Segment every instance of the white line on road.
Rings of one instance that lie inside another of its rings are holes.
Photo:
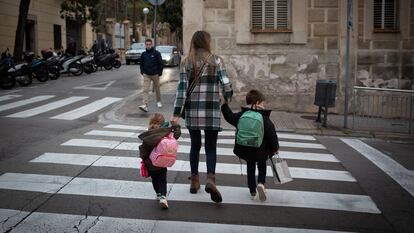
[[[143,131],[147,130],[147,126],[137,126],[127,125],[112,124],[104,126],[104,128],[117,129],[129,130],[138,131]],[[278,137],[280,138],[289,139],[304,140],[315,141],[316,140],[313,136],[307,135],[292,134],[286,133],[277,133]],[[219,132],[219,135],[224,136],[234,136],[236,131],[232,130],[224,130]],[[181,129],[182,133],[188,135],[189,131],[186,129]],[[203,130],[201,134],[204,134]]]
[[[23,100],[3,105],[0,105],[0,112],[3,111],[19,107],[33,103],[39,102],[42,101],[55,97],[54,95],[40,95],[42,96],[38,96]]]
[[[277,227],[270,227],[247,225],[224,224],[196,222],[160,220],[138,219],[100,216],[47,213],[36,211],[13,229],[17,232],[30,232],[34,233],[39,232],[72,232],[76,225],[79,232],[99,233],[104,232],[136,232],[139,228],[139,232],[164,233],[191,233],[195,232],[200,233],[220,232],[235,233],[248,233],[252,232],[259,233],[348,233],[336,231],[312,229]],[[6,209],[0,209],[0,221],[9,219],[11,215],[14,223],[18,222],[30,213],[25,211]],[[7,221],[6,229],[15,225]]]
[[[16,98],[21,97],[21,95],[2,95],[4,96],[0,96],[0,101],[4,101]]]
[[[88,115],[97,111],[105,107],[121,100],[122,98],[105,97],[105,98],[95,101],[89,104],[71,111],[57,115],[58,116],[51,117],[51,119],[72,120]]]
[[[292,190],[283,190],[267,189],[267,193],[268,197],[266,202],[259,202],[251,199],[245,187],[219,186],[219,190],[224,194],[223,203],[226,204],[278,206],[320,209],[346,211],[379,214],[381,213],[375,204],[369,196],[306,191]],[[59,191],[58,194],[94,196],[120,198],[128,198],[154,200],[154,192],[151,182],[128,181],[122,180],[105,179],[83,178],[75,178]],[[57,189],[53,187],[61,185],[54,182],[61,180],[68,180],[72,178],[60,176],[31,174],[13,173],[6,173],[0,176],[0,189],[9,189],[27,191],[45,192],[49,193]],[[211,203],[210,195],[202,191],[195,195],[188,192],[188,184],[181,184],[176,183],[168,185],[169,194],[168,199],[172,201],[199,202]],[[203,186],[200,190],[204,190]]]
[[[84,134],[87,135],[100,136],[117,137],[136,138],[138,137],[138,133],[131,132],[115,131],[93,130],[92,130]],[[299,143],[293,142],[279,141],[279,145],[281,146],[288,147],[303,148],[318,149],[326,149],[323,145],[314,143]],[[216,143],[230,145],[234,145],[235,141],[234,139],[218,139]],[[178,139],[180,140],[178,141],[185,142],[191,142],[190,138],[186,138],[182,137]],[[204,143],[204,138],[203,141]]]
[[[80,96],[75,96],[71,97],[53,102],[31,109],[9,115],[6,117],[21,118],[27,118],[33,116],[50,111],[70,104],[89,98],[90,97]]]
[[[386,155],[358,139],[348,139],[342,138],[341,140],[373,163],[387,174],[398,183],[414,197],[414,175],[407,169]]]
[[[128,168],[133,169],[138,169],[140,166],[141,159],[134,157],[105,156],[82,154],[51,153],[50,153],[45,153],[29,162],[74,165],[104,167]],[[343,171],[320,169],[289,167],[289,169],[293,178],[336,181],[353,182],[357,182],[348,171]],[[224,174],[239,175],[242,169],[244,175],[247,170],[246,165],[224,163],[216,163],[216,173]],[[189,161],[177,160],[175,164],[167,170],[173,171],[190,172],[190,165]],[[200,162],[199,167],[200,172],[206,173],[206,162]],[[272,177],[272,172],[270,166],[267,166],[267,176]]]
[[[123,150],[138,151],[139,143],[127,142],[123,142],[112,140],[85,139],[84,139],[71,139],[60,145],[67,146],[90,147]],[[309,161],[332,162],[340,162],[331,154],[315,153],[303,152],[299,152],[279,151],[279,155],[283,158],[288,159],[305,160]],[[217,147],[217,154],[227,156],[235,156],[233,152],[233,148],[227,148]],[[189,153],[191,147],[187,145],[180,145],[178,149],[178,153]],[[200,154],[206,154],[203,146],[200,151]]]

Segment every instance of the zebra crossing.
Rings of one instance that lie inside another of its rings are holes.
[[[58,174],[25,171],[19,172],[7,172],[0,175],[0,191],[38,195],[49,195],[51,200],[33,212],[29,210],[21,211],[10,208],[0,208],[0,219],[4,226],[12,227],[17,224],[12,232],[61,232],[75,228],[81,232],[136,232],[138,228],[143,232],[211,232],[212,228],[219,232],[352,232],[364,227],[376,227],[383,217],[381,212],[372,199],[361,190],[356,179],[341,165],[340,161],[312,136],[283,133],[278,134],[281,146],[280,156],[288,161],[294,181],[283,185],[273,185],[271,169],[267,167],[267,202],[250,199],[246,179],[246,167],[232,153],[232,141],[234,141],[234,130],[227,130],[219,133],[216,174],[219,189],[223,195],[223,203],[219,205],[211,202],[209,195],[202,190],[196,194],[190,194],[188,177],[190,170],[188,155],[190,147],[188,130],[183,129],[176,163],[168,171],[168,198],[171,208],[165,213],[157,208],[154,191],[150,180],[139,176],[140,159],[137,155],[139,143],[137,137],[146,127],[113,124],[87,130],[76,137],[60,142],[55,151],[48,151],[38,154],[28,162],[31,166],[44,165],[60,168],[81,168],[82,172],[76,175]],[[87,207],[63,207],[60,202],[84,203]],[[205,159],[201,155],[199,168],[202,177],[206,172]],[[338,223],[336,227],[323,228],[326,218]],[[306,215],[322,214],[323,218],[306,220]],[[240,221],[238,216],[241,212],[253,218]],[[94,202],[97,206],[95,211],[89,206]],[[345,218],[351,224],[345,226],[342,222]],[[297,228],[292,226],[307,226]],[[200,154],[204,154],[203,147]]]
[[[123,98],[108,97],[97,99],[87,96],[72,96],[64,98],[53,95],[42,95],[26,98],[21,95],[4,95],[0,97],[0,114],[6,114],[2,117],[23,119],[41,115],[41,116],[46,115],[49,119],[62,120],[75,120],[87,116],[121,100]],[[53,114],[52,110],[58,112],[59,114]],[[80,103],[84,104],[82,106],[74,105]],[[66,108],[73,108],[67,112]],[[65,112],[61,112],[63,108]]]

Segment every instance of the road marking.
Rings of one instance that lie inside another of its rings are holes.
[[[2,95],[4,96],[0,96],[0,101],[4,101],[16,98],[21,97],[21,95]]]
[[[105,90],[114,83],[116,82],[114,79],[113,81],[107,82],[103,82],[90,84],[82,86],[75,87],[72,89],[79,89],[96,90]],[[103,86],[101,85],[106,84],[105,86],[101,87],[96,87],[99,86]]]
[[[289,139],[304,140],[315,141],[316,140],[313,136],[307,135],[292,134],[286,133],[277,133],[278,137],[280,138]],[[112,124],[104,126],[104,128],[117,129],[131,130],[138,131],[143,131],[147,130],[147,126],[135,126],[127,125]],[[219,132],[219,135],[224,136],[235,136],[235,131],[233,130],[224,130]],[[186,134],[189,135],[189,133],[188,129],[183,129],[182,127],[181,132],[182,134]],[[204,134],[203,130],[201,133]]]
[[[246,225],[225,224],[181,221],[159,220],[139,219],[86,215],[81,215],[35,212],[31,214],[29,212],[7,209],[0,209],[0,220],[4,220],[12,216],[15,223],[19,222],[22,218],[30,214],[28,218],[13,229],[18,232],[33,232],[37,230],[40,232],[44,232],[48,231],[53,232],[72,232],[76,225],[79,232],[88,232],[92,233],[101,232],[131,232],[132,228],[140,232],[165,233],[165,232],[174,233],[191,233],[195,232],[202,233],[218,232],[241,233],[248,233],[252,232],[261,233],[348,233],[336,231],[312,229],[277,227],[270,227]],[[7,221],[7,226],[2,230],[6,230],[14,225]]]
[[[10,94],[22,91],[20,90],[12,90],[14,91],[10,91],[2,93],[3,94]]]
[[[101,136],[117,137],[136,138],[138,137],[138,133],[129,132],[117,131],[110,131],[96,130],[92,130],[84,134],[86,135]],[[297,143],[293,142],[279,141],[279,145],[281,146],[288,147],[303,148],[318,149],[327,149],[323,145],[314,143]],[[230,145],[234,145],[235,141],[234,139],[218,139],[216,143]],[[184,138],[182,137],[178,139],[181,142],[191,142],[191,138]],[[203,141],[204,143],[204,138]]]
[[[60,145],[67,146],[90,147],[123,150],[138,151],[140,143],[128,142],[124,142],[112,140],[85,139],[84,139],[71,139]],[[279,154],[282,158],[289,159],[326,162],[340,162],[331,154],[316,153],[302,152],[296,152],[280,151]],[[227,148],[217,147],[217,154],[227,156],[235,156],[233,152],[233,148]],[[178,149],[178,153],[189,153],[190,149],[190,145],[180,145]],[[205,154],[205,150],[203,146],[200,151],[200,154]]]
[[[267,193],[268,197],[266,202],[260,202],[250,199],[246,187],[218,186],[221,193],[225,194],[223,200],[224,204],[254,205],[267,206],[279,206],[305,208],[321,209],[380,214],[381,212],[369,196],[363,195],[342,194],[332,193],[291,190],[285,190],[267,189]],[[81,178],[75,178],[60,190],[57,194],[94,196],[120,198],[145,199],[150,200],[154,200],[154,192],[151,182],[130,181],[107,179]],[[12,173],[6,173],[0,176],[0,189],[9,189],[50,193],[56,190],[56,186],[62,185],[55,182],[61,180],[67,181],[73,177],[47,175]],[[195,195],[188,192],[188,184],[179,184],[176,183],[168,185],[169,194],[168,199],[172,201],[199,202],[211,203],[210,195],[202,191]],[[200,190],[204,190],[203,186]]]
[[[414,197],[414,175],[407,169],[391,158],[381,152],[358,139],[349,139],[341,138],[342,141],[354,149],[359,153],[369,160],[382,170],[403,187],[407,191]]]
[[[50,111],[70,104],[89,98],[90,97],[78,96],[75,96],[57,101],[44,105],[31,109],[9,115],[6,117],[21,118],[27,118],[33,116]]]
[[[105,98],[98,100],[84,106],[65,113],[60,114],[50,118],[53,119],[70,120],[74,120],[84,116],[88,115],[97,111],[105,107],[121,100],[122,98],[105,97]]]
[[[137,169],[140,167],[141,159],[134,157],[105,156],[82,154],[51,153],[50,153],[45,153],[29,162],[75,165],[88,166],[90,165],[98,167],[109,167],[124,168]],[[337,181],[352,182],[356,182],[356,181],[349,172],[323,169],[317,169],[293,167],[289,167],[289,169],[293,178]],[[216,163],[216,173],[224,174],[239,175],[242,168],[243,174],[246,174],[247,169],[245,164]],[[190,172],[190,165],[189,161],[177,160],[175,164],[167,170],[174,171]],[[200,172],[206,173],[206,163],[201,161],[199,167]],[[267,176],[272,177],[272,172],[270,166],[267,166]]]
[[[19,107],[33,103],[39,102],[42,101],[55,97],[54,95],[40,95],[42,96],[38,96],[23,100],[3,105],[0,105],[0,112],[3,111]]]

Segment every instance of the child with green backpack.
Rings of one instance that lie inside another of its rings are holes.
[[[247,179],[250,192],[251,198],[255,199],[257,193],[261,201],[265,201],[267,197],[265,188],[267,164],[266,163],[267,159],[272,157],[277,152],[279,148],[278,138],[276,133],[275,126],[269,118],[271,111],[264,108],[265,97],[259,90],[250,90],[246,96],[246,105],[239,113],[233,113],[227,103],[224,103],[221,108],[224,117],[227,122],[236,127],[236,136],[234,150],[235,155],[247,162]],[[257,163],[258,171],[258,184],[256,187],[255,173]]]

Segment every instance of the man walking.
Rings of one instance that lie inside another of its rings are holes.
[[[139,106],[139,109],[145,112],[148,112],[148,100],[150,85],[152,80],[156,95],[157,105],[160,109],[162,106],[160,92],[160,85],[159,78],[162,74],[163,68],[163,64],[161,55],[158,51],[153,48],[152,41],[150,38],[145,41],[146,51],[142,53],[140,61],[140,66],[141,74],[143,75],[144,79],[143,101],[143,105]]]

